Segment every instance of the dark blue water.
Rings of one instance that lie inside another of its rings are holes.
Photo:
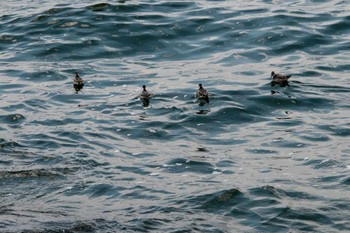
[[[349,2],[338,0],[257,0],[235,1],[214,0],[188,1],[85,0],[28,1],[0,1],[0,232],[257,232],[349,232],[350,206],[350,122],[350,78],[350,23]],[[210,92],[210,103],[200,107],[194,98],[199,82]],[[271,70],[292,75],[288,85],[270,85]],[[154,94],[149,107],[144,108],[138,97],[143,84]],[[77,93],[72,87],[75,71],[85,80],[85,87]]]

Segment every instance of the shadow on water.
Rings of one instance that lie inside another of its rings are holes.
[[[143,107],[149,107],[150,103],[150,99],[146,98],[140,98],[140,100],[142,104]]]
[[[196,114],[200,115],[204,115],[209,113],[211,111],[209,110],[202,110],[202,109],[196,112]]]
[[[281,82],[271,81],[271,87],[275,87],[276,86],[281,87],[285,87],[289,86],[289,82],[287,81],[282,81],[284,82],[279,81]]]
[[[201,107],[206,106],[204,105],[209,104],[209,97],[207,96],[203,98],[198,98],[196,102],[198,102],[198,105]]]
[[[73,87],[76,92],[77,93],[83,89],[84,85],[85,84],[73,84]]]

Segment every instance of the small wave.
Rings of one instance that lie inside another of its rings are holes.
[[[109,8],[113,7],[113,5],[106,3],[97,3],[99,4],[95,4],[87,7],[87,9],[89,9],[93,11],[104,11],[108,9]]]
[[[113,228],[113,231],[128,231],[127,227],[122,225],[116,221],[111,221],[106,219],[100,218],[96,218],[98,219],[86,220],[67,221],[59,223],[53,223],[53,221],[43,221],[42,227],[39,229],[35,229],[38,227],[33,227],[33,229],[27,229],[25,226],[21,227],[23,232],[32,233],[43,233],[50,232],[48,233],[61,232],[84,232],[105,231],[109,231]],[[45,214],[50,214],[49,212]]]
[[[191,204],[191,206],[195,206],[195,208],[202,209],[212,212],[221,212],[225,210],[230,209],[234,206],[244,201],[245,200],[244,195],[244,194],[237,189],[232,188],[234,189],[230,189],[217,192],[209,194],[194,196],[189,198],[188,200]]]
[[[15,179],[13,178],[19,179],[23,179],[38,178],[42,179],[61,178],[65,176],[63,175],[69,173],[69,169],[63,168],[53,168],[49,170],[45,169],[36,169],[28,170],[8,171],[1,171],[0,174],[0,178],[4,180],[5,179]]]
[[[205,174],[212,174],[214,170],[214,166],[210,163],[201,161],[197,161],[188,159],[184,159],[178,158],[179,159],[174,159],[165,163],[164,168],[167,172],[174,173],[178,173],[191,172]]]
[[[11,115],[0,116],[0,122],[7,124],[17,124],[22,122],[25,118],[22,114],[9,114]]]
[[[340,183],[344,185],[345,185],[349,186],[350,184],[350,177],[346,177],[348,178],[341,179]]]

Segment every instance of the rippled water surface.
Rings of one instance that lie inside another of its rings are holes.
[[[128,0],[110,1],[82,0],[31,1],[0,1],[0,232],[297,232],[350,232],[350,198],[350,110],[350,63],[350,23],[349,0],[247,0],[243,1],[205,0],[190,1],[182,0]],[[210,92],[210,103],[200,107],[194,98],[199,82]],[[271,70],[292,75],[288,85],[272,85],[270,78]],[[143,107],[138,97],[143,84],[154,94],[148,107]],[[72,87],[75,71],[85,80],[85,87],[77,93]]]

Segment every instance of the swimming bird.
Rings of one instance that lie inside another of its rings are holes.
[[[271,78],[273,82],[280,83],[288,82],[288,80],[291,76],[292,75],[287,75],[275,73],[273,70],[271,73],[271,77],[269,78]]]
[[[73,81],[73,86],[76,91],[78,91],[82,89],[84,85],[84,81],[79,75],[77,71],[75,74],[75,77]]]
[[[205,103],[209,103],[209,94],[207,90],[203,88],[202,84],[199,84],[199,88],[196,94],[196,98],[198,99],[200,107],[201,105],[202,107]]]
[[[143,87],[143,90],[140,95],[140,99],[144,107],[148,107],[149,105],[150,99],[152,95],[152,94],[147,91],[146,89],[146,85],[141,86]]]

